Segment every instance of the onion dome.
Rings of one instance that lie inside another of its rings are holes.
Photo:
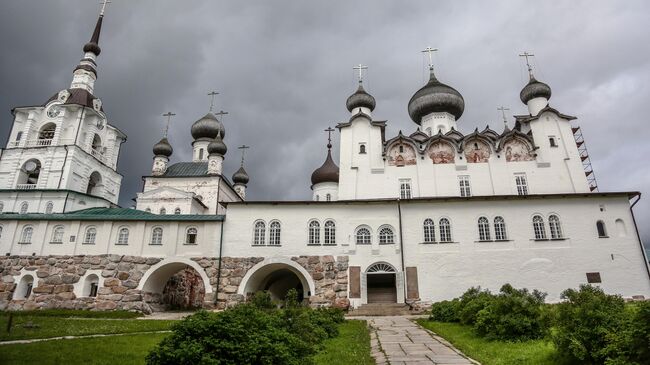
[[[233,183],[246,185],[249,181],[249,177],[245,170],[244,169],[242,165],[233,175],[232,178]]]
[[[521,90],[520,94],[520,98],[523,103],[526,104],[531,100],[538,97],[543,97],[548,100],[551,96],[551,90],[550,86],[545,83],[541,82],[537,80],[531,75],[529,83]]]
[[[339,168],[334,162],[331,156],[331,152],[332,151],[328,150],[328,154],[324,164],[313,172],[311,178],[312,185],[325,182],[330,182],[339,183]]]
[[[191,128],[191,133],[192,137],[196,140],[202,138],[214,139],[218,135],[220,134],[222,138],[225,137],[225,130],[222,124],[213,113],[208,113],[203,117],[195,122]]]
[[[172,155],[173,151],[173,149],[167,138],[162,138],[159,142],[155,144],[153,148],[153,152],[155,156],[163,156],[168,157]]]
[[[415,93],[410,100],[408,104],[408,112],[411,118],[415,123],[420,124],[423,117],[431,113],[438,112],[446,112],[454,115],[456,119],[460,118],[464,110],[464,100],[462,96],[458,91],[451,87],[438,81],[434,74],[433,69],[430,69],[430,78],[429,82]]]
[[[351,112],[356,108],[360,107],[364,107],[370,109],[370,111],[373,111],[376,105],[376,102],[374,97],[366,92],[363,87],[360,80],[358,89],[355,93],[348,97],[346,104],[347,109]]]
[[[210,155],[214,154],[223,156],[225,155],[227,151],[227,147],[223,141],[220,135],[218,134],[216,138],[208,144],[207,149],[207,150]]]

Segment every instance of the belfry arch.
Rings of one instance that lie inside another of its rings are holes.
[[[246,297],[258,291],[269,291],[273,300],[280,300],[284,299],[288,290],[295,289],[302,294],[303,300],[308,300],[310,296],[314,295],[315,289],[315,285],[311,276],[304,267],[289,259],[281,258],[268,258],[254,266],[246,273],[239,286],[238,293]]]

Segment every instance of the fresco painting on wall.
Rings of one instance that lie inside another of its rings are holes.
[[[416,165],[416,156],[415,149],[411,145],[403,144],[397,144],[390,148],[387,158],[389,166],[395,166]]]
[[[490,148],[487,144],[483,142],[478,140],[474,140],[467,143],[465,149],[465,155],[468,163],[487,163],[490,156]]]
[[[453,147],[447,143],[441,142],[436,142],[431,144],[428,150],[428,155],[431,159],[434,164],[439,164],[454,163],[455,159],[455,152]]]
[[[505,144],[505,149],[506,161],[508,162],[531,161],[535,159],[533,154],[527,143],[515,138],[516,139],[512,139]]]

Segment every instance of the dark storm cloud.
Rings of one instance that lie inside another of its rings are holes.
[[[564,113],[576,115],[586,137],[601,191],[626,190],[646,191],[650,183],[648,130],[645,106],[650,98],[650,50],[645,46],[649,37],[650,5],[642,1],[611,2],[599,1],[496,2],[366,1],[137,1],[114,0],[108,9],[103,29],[96,94],[102,98],[110,120],[130,137],[121,154],[119,169],[124,176],[120,203],[127,207],[141,186],[140,176],[151,172],[151,146],[160,138],[164,111],[176,112],[169,137],[175,149],[173,161],[190,159],[189,125],[208,111],[208,90],[220,91],[216,108],[228,111],[226,173],[231,174],[239,166],[238,144],[251,145],[245,166],[251,176],[249,199],[309,199],[309,175],[325,159],[325,128],[348,118],[344,103],[356,83],[351,67],[359,62],[370,65],[366,87],[377,99],[376,119],[388,119],[388,136],[416,129],[405,111],[410,96],[426,81],[425,60],[419,51],[429,45],[440,48],[435,57],[438,78],[460,90],[466,100],[466,110],[458,125],[464,133],[489,124],[499,132],[503,126],[496,108],[502,104],[518,114],[526,111],[517,96],[526,81],[526,70],[517,55],[522,50],[534,50],[536,75],[553,87],[552,105]],[[0,109],[4,110],[0,133],[8,133],[11,106],[38,104],[70,83],[71,72],[81,56],[81,47],[89,39],[99,7],[94,1],[1,0],[0,8]],[[650,239],[650,199],[642,199],[635,209],[643,236]]]

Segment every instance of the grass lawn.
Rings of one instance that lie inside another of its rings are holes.
[[[335,338],[329,339],[324,342],[324,349],[314,357],[316,365],[344,364],[357,365],[376,364],[370,353],[370,335],[365,321],[349,320],[339,326],[339,336]]]
[[[63,364],[70,365],[80,364],[87,365],[113,365],[117,364],[126,365],[144,364],[145,355],[169,333],[155,334],[129,335],[108,337],[67,340],[55,340],[29,344],[15,345],[0,345],[0,365],[24,365],[28,364],[51,365],[59,365]]]
[[[470,326],[463,325],[456,323],[450,323],[436,322],[422,319],[417,321],[420,325],[438,334],[447,340],[465,354],[485,365],[505,365],[516,364],[539,365],[550,365],[563,364],[562,360],[557,357],[556,349],[552,343],[546,340],[534,340],[518,342],[489,341],[476,335]]]

